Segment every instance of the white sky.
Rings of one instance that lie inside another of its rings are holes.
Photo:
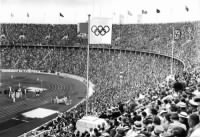
[[[124,18],[123,23],[137,23],[139,15],[142,23],[155,23],[174,22],[200,20],[200,0],[0,0],[0,23],[6,23],[10,22],[15,23],[38,23],[61,24],[72,24],[87,21],[88,14],[92,14],[92,17],[96,16],[105,17],[113,17],[113,23],[119,23],[119,16],[123,14]],[[143,9],[148,11],[148,14],[144,15],[140,15]],[[161,13],[157,15],[156,11],[157,7],[161,12]],[[188,6],[190,12],[186,12],[185,7]],[[64,16],[62,19],[59,15],[60,11]],[[129,10],[133,15],[131,16],[127,15]],[[31,16],[27,19],[27,13]],[[11,17],[11,13],[13,13],[14,17]]]

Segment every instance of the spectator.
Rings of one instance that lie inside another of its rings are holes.
[[[196,125],[197,126],[199,123],[199,116],[196,114],[191,114],[188,119],[188,123],[190,128],[189,129],[188,133],[188,137],[190,136],[193,131],[194,131]]]

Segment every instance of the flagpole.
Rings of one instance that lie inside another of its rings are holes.
[[[171,53],[172,52],[171,66],[171,75],[173,75],[173,63],[174,49],[174,26],[173,28],[173,34],[172,47],[171,51],[172,49]]]
[[[120,30],[119,35],[120,39],[119,40],[119,44],[121,44],[121,33],[122,21],[123,18],[121,14],[120,17]],[[121,54],[121,49],[120,52]]]
[[[128,62],[128,82],[129,84],[130,77],[129,76],[129,72],[130,62]]]
[[[91,16],[89,13],[88,18],[88,44],[87,48],[88,46],[87,51],[87,86],[86,99],[86,117],[88,114],[88,100],[89,86],[89,49],[90,35],[90,16]]]

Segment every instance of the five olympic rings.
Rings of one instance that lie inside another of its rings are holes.
[[[94,25],[91,27],[91,31],[97,36],[101,35],[102,36],[103,36],[110,31],[110,30],[109,26],[105,25],[105,26],[100,25],[98,26]]]

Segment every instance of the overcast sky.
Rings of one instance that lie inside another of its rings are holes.
[[[189,21],[196,20],[200,20],[200,0],[0,0],[0,22],[29,23],[39,23],[62,24],[67,24],[83,22],[87,21],[87,15],[91,13],[92,17],[96,16],[105,17],[110,17],[113,19],[113,23],[120,23],[120,14],[123,18],[122,23],[138,23],[138,19],[143,23],[151,23],[170,22]],[[148,13],[144,15],[140,14],[142,10],[146,10]],[[160,9],[160,14],[156,13],[156,9]],[[60,17],[59,15],[60,11],[65,17]],[[185,7],[188,7],[189,11],[187,12]],[[132,15],[132,16],[128,15],[128,10]],[[29,13],[29,18],[27,17],[27,13]],[[13,15],[11,18],[11,14]]]

